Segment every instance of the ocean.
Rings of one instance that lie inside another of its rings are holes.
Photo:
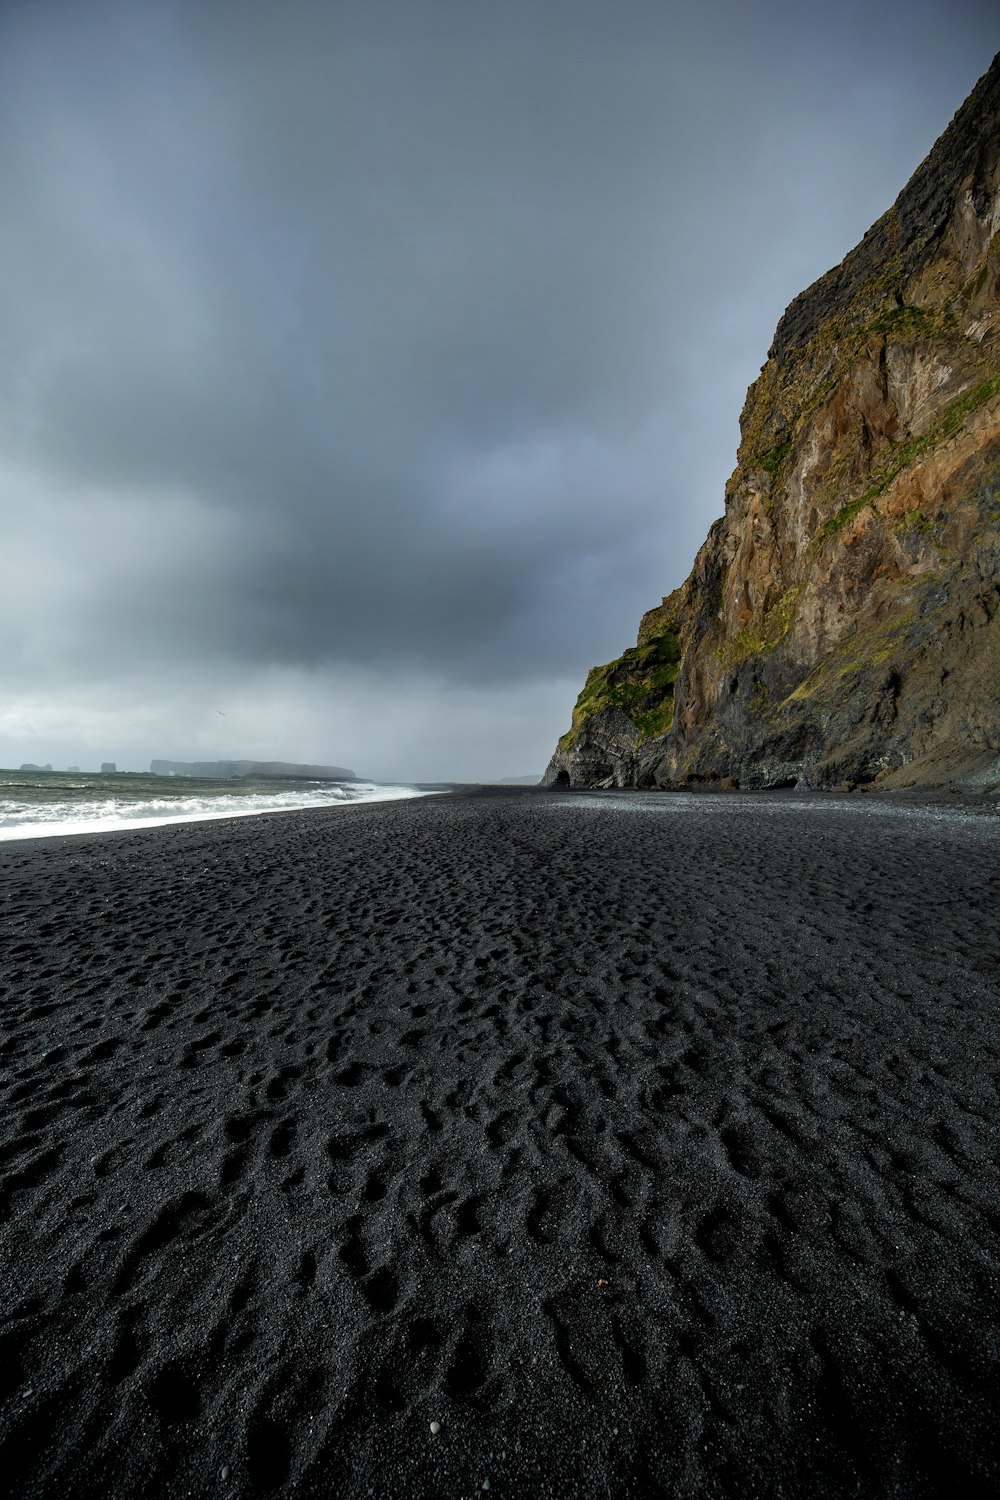
[[[411,785],[266,779],[215,780],[125,772],[113,774],[0,770],[0,841],[128,829],[314,807],[325,807],[429,795],[429,791]]]

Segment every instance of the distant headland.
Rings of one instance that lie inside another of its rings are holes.
[[[354,771],[343,767],[279,762],[275,761],[265,762],[249,760],[224,760],[187,763],[169,760],[153,759],[150,766],[151,774],[163,776],[177,775],[197,778],[220,779],[252,777],[267,779],[294,779],[352,781],[359,780]]]

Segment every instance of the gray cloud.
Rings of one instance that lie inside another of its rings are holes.
[[[682,579],[714,515],[735,456],[738,411],[786,302],[845,253],[895,195],[1000,44],[992,5],[763,5],[416,0],[414,4],[248,0],[13,4],[0,10],[0,340],[0,486],[5,508],[6,720],[0,715],[0,758],[50,759],[44,737],[129,743],[137,760],[201,745],[219,682],[249,704],[239,752],[343,759],[335,733],[386,774],[412,774],[391,705],[421,703],[421,774],[477,775],[539,767],[586,667],[628,645],[640,612]],[[134,708],[139,681],[160,709]],[[332,718],[324,693],[356,706]]]

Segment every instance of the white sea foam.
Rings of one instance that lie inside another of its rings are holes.
[[[108,796],[87,800],[55,798],[42,804],[10,797],[0,798],[0,841],[96,833],[256,815],[264,813],[348,805],[433,795],[413,786],[360,783],[332,784],[277,792],[239,792],[167,797]]]

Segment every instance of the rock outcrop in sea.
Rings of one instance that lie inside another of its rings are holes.
[[[592,669],[543,780],[577,786],[655,786],[727,781],[749,788],[840,785],[1000,781],[1000,55],[892,206],[843,262],[791,302],[742,411],[738,465],[727,486],[725,515],[713,525],[686,582],[642,618],[637,644],[612,663]]]

